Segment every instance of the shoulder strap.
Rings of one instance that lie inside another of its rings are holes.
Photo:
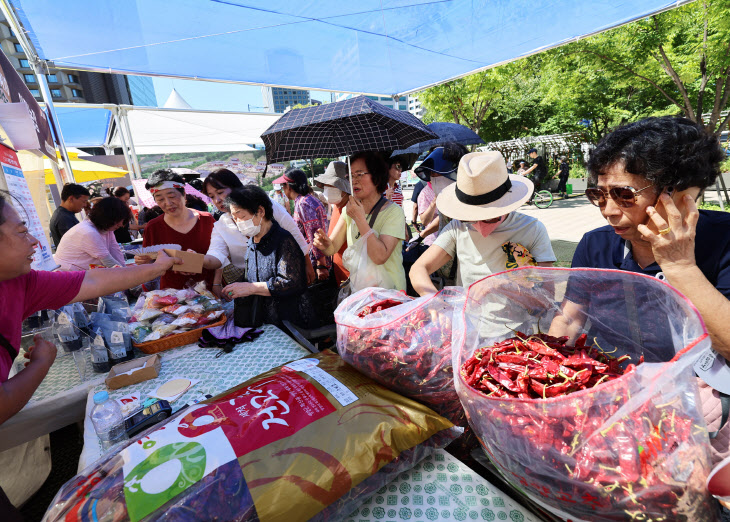
[[[382,208],[387,200],[382,196],[373,208],[371,212],[371,216],[369,221],[369,225],[372,230],[374,224],[379,213]]]
[[[724,426],[727,422],[730,415],[730,396],[722,392],[719,392],[721,402],[722,412],[721,421],[719,426],[717,430],[708,434],[710,439],[715,439],[718,435],[720,431]]]
[[[11,362],[14,361],[18,354],[18,352],[4,336],[0,332],[0,346],[6,350],[11,358]]]

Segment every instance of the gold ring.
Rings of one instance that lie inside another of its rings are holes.
[[[664,229],[660,230],[659,229],[658,232],[660,235],[665,235],[672,231],[670,226],[668,226]]]

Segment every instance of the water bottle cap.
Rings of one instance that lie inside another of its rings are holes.
[[[101,391],[96,393],[93,397],[93,399],[95,404],[100,404],[108,400],[109,399],[109,395],[107,391]]]

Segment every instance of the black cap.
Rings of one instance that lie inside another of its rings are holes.
[[[533,153],[533,152],[536,153],[539,151],[535,148],[531,148],[528,152],[528,154]]]

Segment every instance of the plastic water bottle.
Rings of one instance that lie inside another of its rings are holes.
[[[126,434],[124,424],[124,420],[120,406],[115,400],[110,400],[107,391],[101,391],[96,393],[93,397],[95,405],[91,413],[91,418],[96,432],[105,450],[126,438]]]

